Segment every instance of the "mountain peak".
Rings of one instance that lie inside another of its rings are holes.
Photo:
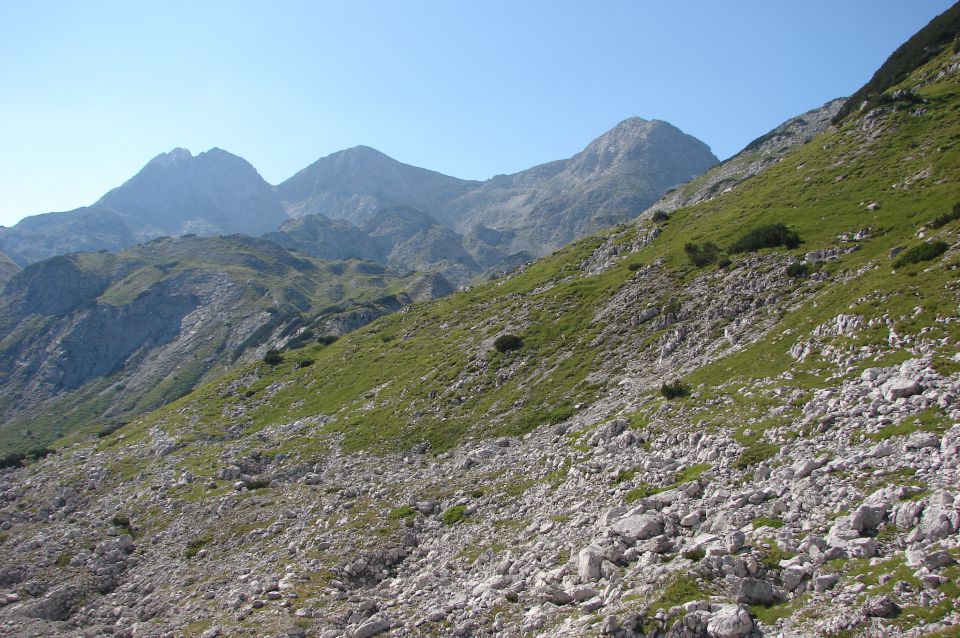
[[[170,166],[185,161],[193,159],[193,155],[187,148],[177,147],[166,153],[162,153],[153,158],[146,166]]]

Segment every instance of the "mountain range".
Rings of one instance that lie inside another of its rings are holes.
[[[544,254],[600,228],[634,218],[666,190],[687,181],[717,162],[707,146],[664,122],[631,118],[616,126],[573,157],[481,182],[463,180],[400,163],[369,147],[359,146],[324,157],[275,187],[268,185],[247,161],[217,148],[195,156],[183,148],[153,158],[139,173],[89,207],[28,217],[11,228],[0,228],[0,249],[22,266],[49,257],[77,251],[118,250],[161,236],[247,234],[255,237],[273,231],[272,239],[317,257],[329,258],[334,244],[338,256],[374,259],[392,267],[437,270],[461,286],[482,273],[496,273]],[[413,209],[419,212],[416,229],[408,223]],[[399,228],[381,233],[386,223]],[[402,219],[385,220],[394,213]]]

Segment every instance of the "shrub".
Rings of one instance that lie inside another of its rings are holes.
[[[789,248],[796,248],[801,242],[798,234],[783,224],[778,223],[759,227],[747,232],[730,247],[729,252],[734,253],[750,252],[766,248],[781,246]]]
[[[666,399],[672,399],[682,397],[689,395],[690,391],[689,387],[679,380],[669,383],[665,382],[661,385],[660,392]]]
[[[510,334],[503,334],[494,341],[494,348],[501,353],[520,349],[523,345],[522,339],[516,335]]]
[[[298,367],[301,368],[305,368],[311,366],[315,361],[310,358],[306,358],[301,360],[298,362]]]
[[[281,364],[283,361],[283,357],[279,351],[275,349],[269,349],[263,357],[263,361],[269,365],[274,366]]]
[[[932,229],[938,229],[955,220],[960,218],[960,202],[957,202],[954,206],[951,212],[946,213],[939,216],[929,223],[928,222],[928,227]]]
[[[808,264],[801,262],[795,262],[788,265],[786,271],[787,275],[794,278],[805,278],[809,276],[811,270]]]
[[[270,481],[266,479],[253,479],[244,483],[244,487],[248,490],[253,490],[265,488],[269,486]]]
[[[444,525],[451,526],[458,524],[466,518],[466,506],[462,505],[452,506],[446,509],[441,515],[441,520]]]
[[[197,555],[202,548],[212,541],[212,537],[209,535],[204,535],[188,542],[185,549],[185,558],[190,559]]]
[[[663,222],[668,221],[669,217],[668,213],[664,211],[659,210],[654,212],[651,219],[655,222]]]
[[[684,245],[684,250],[693,264],[698,267],[703,267],[717,261],[721,255],[721,249],[712,242],[706,242],[701,245],[689,242]]]
[[[329,334],[319,337],[317,340],[320,344],[325,345],[329,345],[337,341],[339,337],[336,335]]]
[[[703,559],[706,555],[705,549],[700,548],[689,550],[683,553],[683,557],[694,562],[698,562]]]
[[[116,527],[129,529],[131,524],[130,519],[126,515],[120,514],[115,514],[111,520],[111,524]]]
[[[634,272],[638,270],[642,267],[642,264],[638,262],[632,262],[628,264],[628,269],[632,272]]]
[[[745,469],[751,466],[771,458],[779,452],[779,447],[774,444],[758,442],[754,442],[745,448],[735,463],[735,467],[739,469]]]
[[[948,250],[949,244],[944,241],[939,240],[921,244],[906,250],[900,254],[897,260],[893,264],[894,268],[899,268],[906,265],[919,263],[937,258]]]

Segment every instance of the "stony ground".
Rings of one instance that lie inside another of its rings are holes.
[[[686,306],[647,310],[618,297],[602,313],[617,313],[613,326],[657,321],[664,336],[641,372],[622,365],[605,395],[564,422],[517,437],[473,441],[438,455],[418,447],[397,455],[345,454],[334,441],[317,462],[305,462],[296,453],[266,454],[291,437],[323,425],[324,415],[276,425],[221,446],[213,478],[193,476],[162,427],[124,448],[124,434],[98,446],[76,445],[24,469],[4,471],[1,481],[0,635],[228,636],[232,635],[401,636],[711,636],[921,635],[960,625],[957,609],[960,544],[960,376],[940,355],[956,346],[894,331],[891,318],[841,314],[792,340],[797,365],[816,358],[819,383],[812,384],[789,372],[743,385],[695,386],[690,396],[669,400],[643,388],[657,381],[656,362],[680,369],[683,361],[718,357],[770,330],[765,303],[742,304],[722,332],[706,318],[724,313],[699,310],[696,330]],[[787,305],[803,297],[805,288],[782,285],[775,255],[709,282],[724,293],[714,297],[728,312],[746,292]],[[601,270],[618,257],[611,242],[594,252],[584,269]],[[887,329],[886,346],[849,346],[860,331]],[[633,346],[628,332],[612,330],[599,339],[617,353]],[[888,352],[908,354],[883,367],[863,367]],[[649,284],[658,276],[655,265],[636,274]]]

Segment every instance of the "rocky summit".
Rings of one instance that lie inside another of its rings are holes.
[[[333,340],[298,342],[267,360],[245,360],[176,401],[106,432],[64,438],[34,459],[5,459],[0,487],[0,636],[33,636],[370,638],[376,636],[695,638],[960,636],[960,147],[960,53],[953,43],[960,26],[957,6],[916,35],[886,63],[895,67],[855,108],[829,108],[813,133],[797,120],[784,130],[809,136],[805,144],[757,143],[764,170],[735,172],[735,187],[684,190],[692,198],[596,233],[507,274],[448,296],[407,306]],[[430,220],[405,209],[403,225],[382,225],[383,234],[430,226]],[[66,292],[32,298],[33,306],[53,311],[72,298]],[[112,294],[113,303],[136,297],[133,280]],[[27,282],[29,267],[10,281]],[[300,278],[283,268],[283,282]]]

